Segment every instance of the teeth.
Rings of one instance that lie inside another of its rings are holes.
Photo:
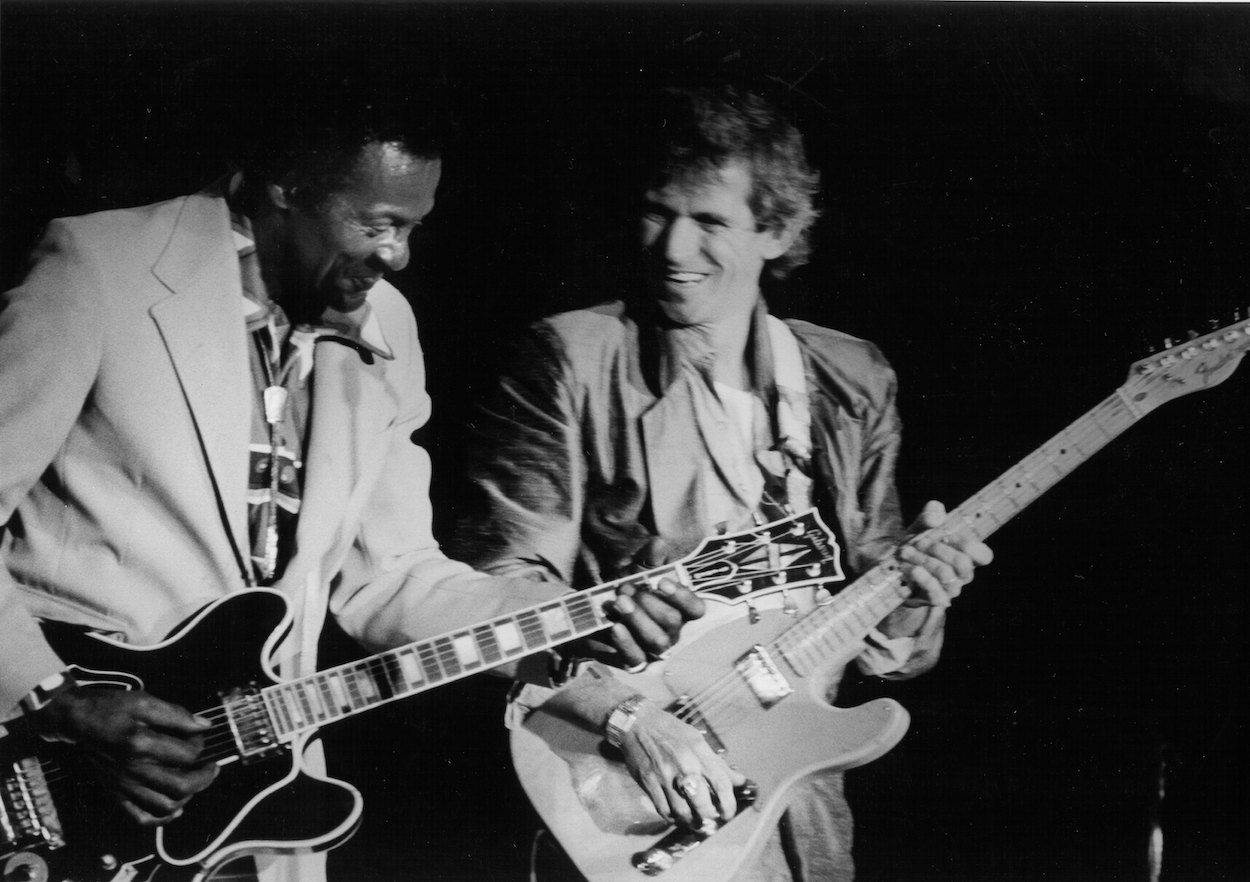
[[[702,280],[704,274],[687,272],[681,273],[670,273],[667,278],[671,281],[679,283],[693,283]]]

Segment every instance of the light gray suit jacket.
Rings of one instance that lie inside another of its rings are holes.
[[[54,221],[39,245],[24,283],[0,296],[0,525],[7,521],[0,552],[0,716],[39,681],[65,667],[42,639],[36,618],[68,621],[107,631],[139,644],[154,642],[205,602],[245,587],[248,549],[246,493],[252,395],[237,258],[224,199],[207,192],[159,204]],[[410,438],[430,415],[422,354],[411,309],[395,289],[383,281],[368,296],[396,358],[366,363],[358,352],[335,342],[317,343],[303,500],[293,557],[279,585],[302,618],[307,650],[328,607],[351,635],[375,650],[426,637],[545,600],[560,589],[527,581],[486,577],[444,557],[431,533],[428,454]],[[315,662],[306,652],[297,668],[309,670]]]

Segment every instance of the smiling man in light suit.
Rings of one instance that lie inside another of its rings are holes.
[[[327,612],[367,649],[384,649],[481,621],[557,596],[564,587],[486,576],[443,556],[431,532],[428,454],[411,438],[431,413],[416,325],[405,298],[382,277],[408,263],[410,234],[433,208],[441,171],[439,133],[413,101],[386,102],[339,84],[322,90],[304,83],[303,103],[294,95],[244,168],[201,193],[163,203],[54,221],[35,250],[25,280],[0,298],[0,720],[24,713],[44,738],[77,743],[133,820],[154,827],[178,817],[193,796],[211,785],[220,770],[202,755],[206,719],[146,692],[92,689],[78,683],[44,637],[40,621],[67,623],[141,645],[153,644],[203,605],[231,593],[263,585],[286,595],[295,624],[280,657],[284,673],[309,674]],[[619,600],[614,636],[628,660],[667,647],[683,619],[698,614],[698,600],[684,595]]]

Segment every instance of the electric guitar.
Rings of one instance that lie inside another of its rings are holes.
[[[425,640],[293,680],[280,680],[271,664],[276,649],[293,624],[284,596],[264,588],[231,594],[204,607],[159,644],[137,647],[57,622],[43,625],[50,644],[70,665],[80,685],[141,690],[194,711],[211,721],[202,757],[216,761],[221,771],[212,785],[189,802],[181,816],[151,835],[126,822],[76,763],[76,753],[65,746],[32,740],[63,824],[64,848],[25,836],[50,862],[53,880],[128,882],[219,879],[231,861],[246,855],[326,850],[344,842],[356,830],[362,815],[362,796],[351,784],[312,772],[303,762],[304,746],[321,726],[603,630],[612,624],[604,608],[626,581],[648,586],[674,574],[699,591],[730,591],[762,584],[810,585],[842,578],[826,533],[812,516],[801,516],[750,531],[709,539],[688,559]]]
[[[702,731],[708,742],[751,781],[737,815],[716,829],[684,830],[658,814],[616,753],[605,745],[601,735],[538,708],[510,735],[514,764],[529,798],[557,840],[589,882],[633,882],[659,873],[669,882],[727,880],[759,853],[797,784],[821,771],[849,769],[877,758],[901,740],[909,721],[906,711],[891,699],[879,699],[849,710],[829,706],[823,695],[832,675],[861,651],[865,634],[910,595],[896,551],[842,590],[831,601],[800,617],[781,609],[746,609],[712,593],[705,616],[687,625],[674,652],[637,674],[616,674],[636,690]],[[1250,322],[1239,321],[1133,364],[1126,382],[1110,396],[957,508],[934,534],[989,536],[1097,451],[1158,406],[1177,397],[1210,388],[1230,376],[1250,346]]]

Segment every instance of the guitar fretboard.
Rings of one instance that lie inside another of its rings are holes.
[[[281,742],[303,731],[504,664],[610,627],[603,604],[615,596],[616,582],[589,591],[575,592],[551,602],[427,640],[421,641],[261,690],[263,701]]]
[[[970,534],[982,540],[989,536],[1137,421],[1142,414],[1131,407],[1125,395],[1117,391],[951,512],[940,534]],[[770,648],[802,676],[831,660],[852,651],[865,635],[911,594],[904,582],[902,566],[894,555],[867,572],[835,597],[833,602],[812,612],[782,634]]]
[[[667,578],[696,591],[718,591],[734,595],[841,580],[831,535],[814,511],[734,534],[705,539],[695,551],[682,559],[488,621],[287,682],[265,687],[259,694],[261,708],[252,703],[228,715],[242,743],[264,745],[292,740],[299,732],[511,662],[608,628],[612,623],[604,607],[628,583],[641,592],[654,590]]]

